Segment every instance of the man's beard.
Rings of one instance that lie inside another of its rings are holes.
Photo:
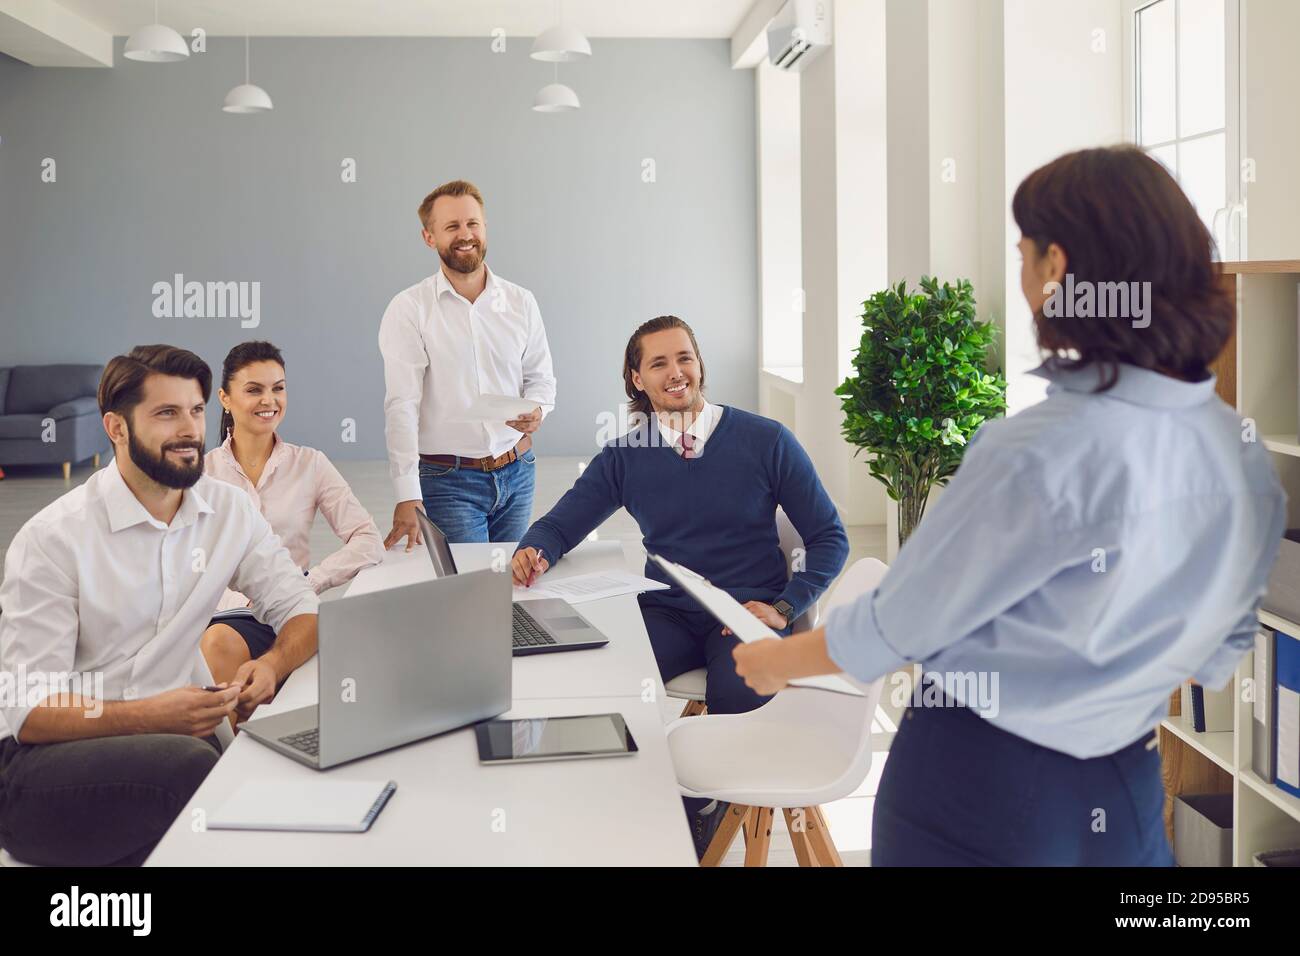
[[[440,258],[450,269],[465,274],[470,274],[476,271],[483,262],[486,256],[486,242],[479,242],[476,248],[466,253],[457,253],[454,249],[454,244],[445,252],[439,251]]]
[[[138,443],[134,434],[128,431],[128,448],[130,460],[145,475],[162,486],[175,489],[186,489],[194,485],[203,474],[204,459],[202,442],[167,442],[162,445],[160,456],[156,457],[142,445]],[[165,459],[167,451],[195,447],[197,453],[194,465],[173,465]]]
[[[665,412],[677,414],[690,411],[697,412],[703,409],[702,395],[697,386],[688,383],[686,391],[670,398],[665,390],[660,397],[662,404],[651,398],[651,404],[656,412]],[[671,402],[679,402],[683,399],[689,399],[683,407],[675,407]]]

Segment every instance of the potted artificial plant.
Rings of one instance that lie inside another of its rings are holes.
[[[1000,370],[988,372],[989,353],[997,333],[992,323],[978,321],[971,282],[962,278],[954,285],[923,275],[919,290],[908,294],[905,281],[877,293],[863,303],[863,335],[853,361],[854,374],[837,388],[844,414],[843,435],[869,457],[868,468],[899,507],[899,546],[920,523],[931,487],[945,484],[960,464],[966,443],[985,420],[1005,414],[1007,384]]]

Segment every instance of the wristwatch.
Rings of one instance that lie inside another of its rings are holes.
[[[781,598],[772,604],[773,607],[786,621],[787,628],[792,623],[793,605]]]

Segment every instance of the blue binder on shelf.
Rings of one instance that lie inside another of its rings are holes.
[[[1277,751],[1275,765],[1277,786],[1282,790],[1300,798],[1300,640],[1276,630],[1275,662],[1276,680],[1276,729]]]

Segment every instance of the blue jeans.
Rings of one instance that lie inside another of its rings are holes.
[[[425,512],[452,543],[497,541],[516,542],[522,538],[528,527],[534,494],[536,461],[534,452],[530,449],[509,465],[492,472],[440,466],[420,461],[419,474]]]
[[[1145,747],[1148,737],[1107,756],[1080,759],[1041,746],[999,728],[966,707],[911,706],[905,713],[885,764],[872,816],[872,866],[1173,866],[1173,860],[1163,823],[1164,800],[1159,753]]]

